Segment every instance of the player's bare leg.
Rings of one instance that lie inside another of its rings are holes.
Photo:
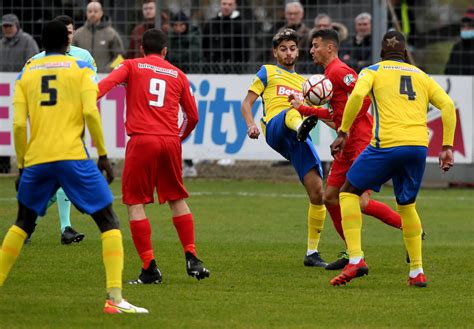
[[[194,235],[194,220],[190,209],[184,199],[180,199],[178,200],[170,200],[168,203],[172,213],[172,219],[184,251],[186,260],[186,270],[188,275],[194,277],[199,280],[206,278],[210,276],[210,271],[202,265],[203,263],[197,256]]]
[[[321,232],[323,230],[326,213],[326,209],[323,203],[323,183],[321,178],[315,168],[313,168],[303,177],[303,183],[310,201],[308,212],[308,228],[307,251],[304,260],[304,266],[324,267],[328,264],[320,257],[318,250]]]
[[[128,284],[156,284],[162,282],[162,274],[158,267],[155,259],[151,237],[151,226],[146,214],[144,204],[137,204],[135,205],[127,205],[129,218],[129,223],[133,241],[138,254],[142,261],[142,268],[138,279],[130,280]]]

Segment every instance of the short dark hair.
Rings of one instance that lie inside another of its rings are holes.
[[[62,22],[63,24],[67,26],[73,24],[73,20],[70,16],[66,15],[60,15],[56,17],[55,17],[54,21],[55,20]]]
[[[66,26],[61,22],[57,20],[53,20],[45,24],[42,31],[42,40],[43,46],[46,52],[63,52],[67,47],[69,43],[68,36],[68,32]]]
[[[274,35],[272,42],[273,48],[275,49],[279,46],[281,42],[286,41],[294,41],[297,45],[298,43],[298,37],[295,30],[294,30],[290,28],[285,28]]]
[[[339,36],[336,30],[332,29],[323,29],[313,32],[311,41],[315,38],[320,38],[325,42],[329,41],[333,42],[338,50],[340,45]]]
[[[145,55],[152,54],[158,54],[166,47],[168,43],[167,36],[161,29],[154,28],[148,30],[143,34],[142,41],[142,45]]]

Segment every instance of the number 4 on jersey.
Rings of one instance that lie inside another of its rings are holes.
[[[414,91],[412,81],[411,76],[401,76],[400,85],[400,94],[403,94],[408,96],[408,100],[415,100],[416,96],[416,92]]]

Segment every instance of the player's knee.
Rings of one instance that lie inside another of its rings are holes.
[[[34,231],[36,224],[36,220],[38,216],[35,211],[31,210],[21,203],[19,203],[18,213],[15,225],[20,228],[28,234],[32,233]]]
[[[321,190],[314,190],[309,193],[310,202],[313,204],[323,205],[323,191]]]
[[[119,229],[119,222],[118,218],[112,208],[112,205],[108,205],[108,206],[96,212],[91,215],[94,220],[102,233],[113,229]]]

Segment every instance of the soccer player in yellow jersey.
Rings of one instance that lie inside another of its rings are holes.
[[[17,196],[19,209],[16,222],[8,231],[4,239],[0,255],[0,286],[3,285],[23,246],[27,234],[33,230],[37,216],[45,214],[49,199],[62,187],[74,205],[81,211],[91,215],[101,231],[103,261],[105,266],[108,297],[104,309],[105,313],[149,313],[146,309],[134,306],[124,300],[122,296],[123,246],[118,220],[112,208],[113,197],[99,169],[106,171],[109,182],[113,181],[113,172],[107,157],[99,114],[96,104],[98,88],[91,65],[86,62],[64,55],[68,44],[68,33],[65,25],[58,21],[51,21],[44,26],[42,39],[46,54],[44,58],[30,60],[19,75],[15,86],[14,101],[14,119],[13,128],[15,148],[20,176]],[[99,156],[98,168],[89,157],[82,139],[86,123],[97,148]],[[27,120],[30,124],[30,138],[27,137]]]
[[[334,286],[344,284],[355,278],[368,274],[368,267],[364,260],[361,245],[361,233],[362,219],[359,204],[360,195],[367,189],[379,191],[382,184],[392,178],[397,205],[397,209],[401,217],[404,242],[410,258],[409,286],[426,287],[427,283],[422,266],[422,227],[415,205],[425,166],[428,145],[427,112],[429,102],[441,111],[443,130],[443,144],[439,157],[440,170],[447,171],[455,164],[452,150],[456,121],[454,102],[432,78],[416,67],[406,63],[406,44],[404,36],[400,32],[390,31],[383,36],[381,56],[382,61],[361,71],[356,85],[347,102],[337,137],[331,145],[331,153],[334,155],[343,149],[349,131],[367,94],[371,97],[374,110],[373,138],[367,147],[356,160],[349,170],[339,196],[342,215],[342,224],[349,254],[349,262],[340,274],[329,282]]]
[[[328,265],[321,259],[318,249],[321,232],[323,228],[326,214],[326,209],[323,203],[323,197],[322,168],[320,159],[309,136],[310,130],[317,124],[317,119],[314,115],[304,119],[296,109],[289,109],[288,95],[293,94],[302,101],[302,86],[305,79],[295,72],[295,65],[298,54],[298,38],[295,31],[291,29],[284,29],[275,35],[272,40],[274,57],[276,57],[277,65],[263,65],[257,74],[242,104],[241,112],[247,124],[249,137],[255,139],[259,137],[260,132],[254,120],[251,108],[260,95],[263,99],[264,113],[261,123],[267,144],[284,157],[291,162],[308,194],[309,198],[307,251],[304,260],[304,266],[324,267]]]

